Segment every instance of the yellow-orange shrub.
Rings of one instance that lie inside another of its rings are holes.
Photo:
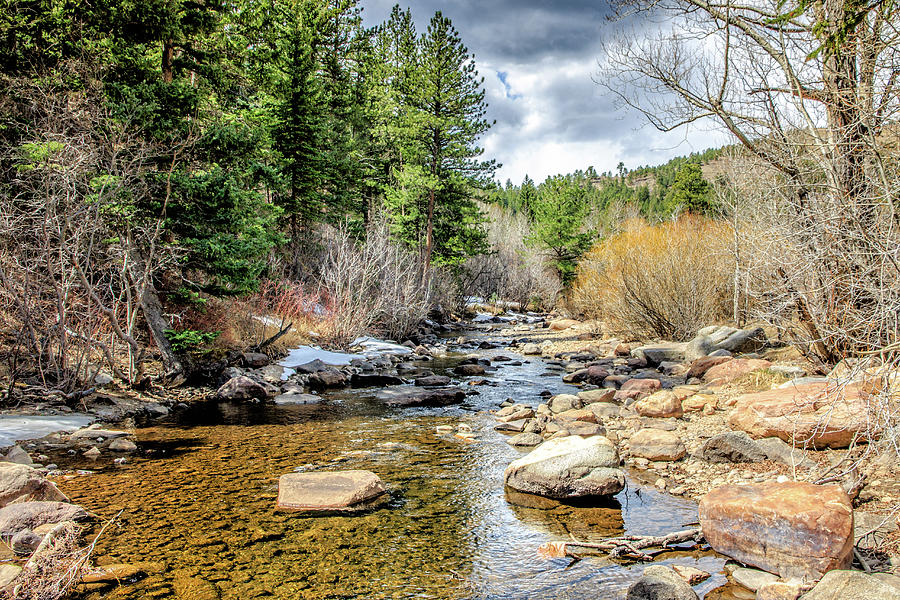
[[[733,238],[732,229],[728,224],[706,218],[687,215],[674,221],[652,226],[641,220],[626,221],[622,232],[597,243],[580,262],[572,296],[576,309],[590,317],[603,320],[613,332],[631,337],[653,336],[676,340],[688,340],[702,327],[727,319],[731,313],[733,289],[734,259],[729,250]]]

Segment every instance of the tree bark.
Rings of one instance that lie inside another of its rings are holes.
[[[164,42],[161,62],[162,78],[165,83],[172,83],[173,79],[174,40],[168,39]]]

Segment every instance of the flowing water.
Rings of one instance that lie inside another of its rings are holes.
[[[196,409],[180,422],[136,431],[141,454],[120,467],[104,458],[90,466],[96,473],[60,481],[60,486],[71,498],[108,519],[121,511],[118,522],[100,539],[96,553],[99,563],[153,561],[160,567],[140,582],[86,595],[90,598],[207,598],[187,584],[200,579],[214,584],[223,599],[288,598],[565,598],[618,599],[643,570],[640,565],[630,568],[600,558],[546,559],[538,556],[538,547],[547,541],[593,540],[625,533],[662,534],[696,521],[696,504],[654,491],[629,477],[629,488],[606,503],[566,504],[503,491],[503,471],[508,463],[523,453],[507,445],[488,412],[506,398],[537,405],[540,390],[571,391],[539,358],[517,366],[501,366],[489,376],[496,386],[483,386],[460,407],[388,409],[374,400],[375,389],[329,395],[321,404],[278,406],[217,405]],[[274,511],[278,477],[293,470],[368,469],[378,474],[390,487],[390,502],[362,515],[306,517]],[[710,553],[672,553],[663,562],[695,566],[717,574],[696,589],[701,595],[723,583],[722,559]],[[437,425],[469,424],[477,435],[473,443],[435,432]],[[453,363],[446,362],[423,365],[436,371]],[[63,466],[86,468],[88,464],[69,460]]]

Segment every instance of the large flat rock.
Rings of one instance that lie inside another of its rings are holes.
[[[829,570],[848,568],[851,562],[854,537],[853,514],[850,499],[839,485],[820,486],[802,482],[768,483],[746,485],[726,485],[713,489],[701,500],[699,508],[701,529],[708,543],[718,552],[744,563],[787,578],[793,577],[816,581]]]
[[[736,408],[729,417],[729,423],[733,428],[745,431],[753,438],[778,437],[786,442],[803,446],[846,448],[854,439],[865,440],[872,431],[865,395],[857,384],[842,386],[832,383],[811,383],[745,395],[738,398]]]
[[[465,399],[465,392],[459,388],[449,387],[435,388],[413,387],[402,387],[383,390],[377,394],[377,399],[391,406],[415,406],[420,405],[441,406],[459,403]]]
[[[373,472],[362,470],[298,473],[287,474],[280,477],[276,509],[285,511],[308,512],[351,512],[370,507],[370,502],[385,494],[386,489],[381,479]]]
[[[614,444],[603,436],[582,437],[574,435],[547,441],[529,454],[511,463],[506,469],[504,478],[507,486],[521,492],[559,499],[588,496],[601,496],[615,494],[624,488],[625,481],[623,472],[619,467],[619,458]]]

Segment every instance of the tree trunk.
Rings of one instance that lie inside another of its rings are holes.
[[[427,217],[426,234],[425,268],[424,270],[425,278],[427,279],[430,273],[433,249],[433,220],[435,204],[435,192],[432,188],[429,193],[429,197]]]
[[[168,39],[164,42],[161,62],[162,78],[165,83],[172,83],[173,77],[174,40]]]

